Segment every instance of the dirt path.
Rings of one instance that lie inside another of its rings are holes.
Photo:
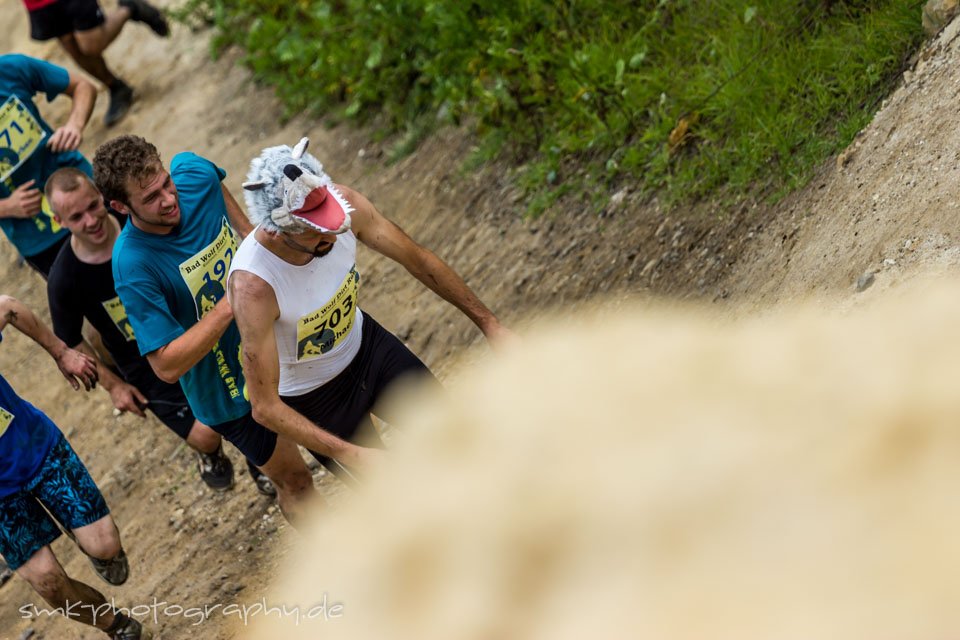
[[[521,326],[532,313],[592,304],[598,294],[639,295],[654,293],[751,307],[811,295],[843,300],[854,299],[853,283],[865,270],[878,272],[869,296],[916,273],[957,267],[960,251],[953,240],[960,210],[954,190],[959,146],[954,89],[960,82],[953,31],[946,33],[904,88],[899,89],[840,169],[831,162],[806,189],[774,207],[702,205],[692,212],[665,214],[655,201],[642,201],[626,184],[598,217],[570,206],[534,222],[521,219],[522,197],[497,168],[465,176],[458,169],[471,150],[469,138],[454,130],[439,134],[408,158],[388,167],[382,145],[371,144],[363,132],[323,128],[322,123],[302,116],[281,124],[282,111],[269,91],[254,85],[231,52],[217,62],[209,60],[207,38],[176,26],[170,41],[157,40],[140,25],[130,25],[108,52],[108,61],[135,87],[138,98],[130,116],[108,132],[100,123],[107,104],[103,92],[81,150],[90,156],[97,145],[117,133],[135,132],[155,142],[165,159],[184,149],[210,157],[228,171],[227,185],[238,195],[248,161],[265,145],[296,142],[303,134],[334,179],[361,189],[390,218],[450,262],[504,321]],[[243,476],[235,491],[215,496],[200,485],[190,454],[155,421],[113,417],[106,393],[85,395],[69,391],[51,362],[12,330],[0,349],[0,369],[19,392],[47,412],[64,429],[100,484],[116,516],[134,569],[124,588],[103,590],[122,604],[151,604],[154,597],[184,607],[257,602],[264,594],[277,561],[295,535]],[[364,275],[362,306],[404,339],[442,377],[454,376],[456,359],[486,357],[483,340],[472,324],[393,264],[364,251],[357,261]],[[18,638],[29,628],[40,638],[101,638],[101,634],[58,619],[21,620],[17,609],[35,598],[20,580],[0,588],[0,638]],[[18,0],[0,0],[7,27],[0,36],[3,50],[23,52],[70,66],[56,46],[30,42],[24,9]],[[12,248],[4,241],[0,243],[0,289],[47,313],[43,283],[33,273],[15,266]],[[214,614],[199,627],[188,617],[164,618],[162,638],[234,638],[243,626],[236,618]],[[72,575],[97,581],[71,543],[60,540],[53,547]],[[50,122],[60,121],[68,106],[63,98],[44,109]],[[341,496],[333,482],[320,479],[334,509]]]

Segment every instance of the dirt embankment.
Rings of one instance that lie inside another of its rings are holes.
[[[334,178],[364,192],[384,213],[451,263],[501,318],[514,326],[543,310],[590,304],[600,295],[663,295],[721,303],[765,303],[814,294],[847,295],[863,271],[878,271],[871,296],[891,282],[932,267],[954,267],[960,259],[953,237],[960,208],[952,191],[958,155],[955,96],[960,81],[954,29],[946,31],[839,166],[830,162],[807,188],[774,207],[745,204],[732,209],[706,204],[693,211],[665,213],[655,202],[640,201],[628,186],[613,195],[602,216],[561,207],[536,221],[522,220],[522,195],[510,186],[506,171],[496,168],[464,176],[458,168],[470,149],[471,139],[459,131],[442,132],[401,162],[387,166],[382,148],[361,131],[324,128],[321,122],[301,116],[282,124],[278,102],[237,66],[236,52],[211,62],[206,37],[176,26],[169,41],[156,39],[141,25],[130,25],[108,51],[108,60],[137,90],[137,103],[124,121],[109,131],[100,124],[108,97],[102,93],[81,150],[90,156],[98,144],[119,133],[136,132],[153,141],[166,159],[184,149],[210,157],[228,171],[227,185],[238,195],[248,161],[264,146],[311,137],[311,149]],[[47,357],[11,330],[0,348],[0,369],[14,387],[62,426],[100,484],[116,516],[133,565],[133,576],[124,588],[103,590],[122,604],[151,604],[154,598],[187,607],[259,601],[293,533],[243,477],[234,492],[215,496],[200,485],[190,454],[153,419],[113,418],[107,395],[72,393]],[[402,337],[440,376],[453,376],[455,359],[484,357],[481,335],[467,320],[392,263],[364,250],[357,261],[364,278],[361,306]],[[17,608],[36,599],[21,580],[0,589],[0,638],[18,638],[30,628],[37,638],[100,638],[98,633],[56,618],[22,619]],[[4,50],[30,54],[73,67],[55,45],[30,42],[24,7],[15,0],[1,0],[7,27],[0,36]],[[15,295],[46,315],[43,282],[27,269],[15,267],[13,249],[0,242],[0,291]],[[164,638],[234,638],[243,626],[235,617],[214,614],[200,626],[187,616],[160,619]],[[60,540],[53,547],[70,573],[93,583],[97,580],[70,543]],[[69,105],[63,98],[43,108],[51,124],[61,121]],[[333,482],[318,479],[335,506],[339,495]]]
[[[874,298],[890,287],[921,276],[953,274],[960,263],[960,246],[957,241],[960,224],[960,162],[960,131],[957,126],[957,98],[960,91],[960,21],[954,20],[920,52],[915,66],[904,73],[901,84],[883,103],[875,118],[847,150],[821,168],[807,187],[793,194],[769,212],[754,216],[754,230],[734,266],[721,281],[734,297],[758,306],[810,296],[846,305],[857,299]]]

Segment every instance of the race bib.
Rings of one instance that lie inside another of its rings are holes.
[[[24,105],[17,96],[11,95],[0,107],[0,181],[5,181],[40,147],[47,135],[37,119]]]
[[[53,212],[45,195],[41,195],[41,210],[40,214],[36,215],[32,218],[39,231],[48,231],[52,233],[58,233],[62,227],[55,219]]]
[[[198,320],[211,311],[219,300],[225,296],[224,283],[237,247],[236,240],[228,223],[224,218],[221,230],[217,237],[199,252],[179,265],[181,275],[195,301]],[[238,399],[243,391],[238,387],[240,371],[234,371],[218,341],[212,349],[219,374],[231,399]]]
[[[0,407],[0,436],[2,436],[9,427],[13,420],[15,416],[4,408]]]
[[[181,275],[195,301],[198,320],[208,313],[225,294],[224,283],[237,247],[233,233],[225,219],[221,230],[216,239],[199,252],[179,265]]]
[[[314,359],[332,350],[352,329],[356,314],[356,306],[360,277],[354,265],[345,277],[333,298],[318,310],[301,317],[297,324],[297,360],[302,361]]]
[[[129,342],[135,341],[135,336],[131,325],[127,317],[126,312],[118,296],[110,300],[103,301],[102,305],[119,331],[126,339]]]

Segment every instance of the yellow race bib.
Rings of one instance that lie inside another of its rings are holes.
[[[195,301],[198,320],[211,311],[219,300],[225,296],[225,282],[237,245],[233,232],[224,218],[221,230],[215,239],[196,254],[179,265],[181,275]],[[242,391],[238,386],[238,373],[233,370],[218,342],[212,349],[215,359],[218,372],[225,385],[231,399],[241,397]]]
[[[0,181],[6,181],[42,144],[47,134],[35,117],[15,95],[11,95],[0,107]]]
[[[117,328],[125,337],[128,342],[135,341],[135,336],[131,325],[128,319],[125,309],[118,296],[112,299],[102,302],[103,307],[114,323]]]
[[[216,238],[199,252],[179,265],[181,275],[195,301],[198,320],[208,313],[225,294],[225,281],[237,246],[233,233],[225,219],[221,231]]]
[[[4,408],[0,407],[0,437],[4,434],[14,419],[15,416]]]
[[[333,349],[352,329],[356,313],[356,304],[360,277],[354,265],[345,277],[332,299],[319,309],[299,318],[297,325],[297,361],[303,361],[313,359]]]

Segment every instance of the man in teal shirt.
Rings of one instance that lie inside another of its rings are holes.
[[[10,54],[0,56],[0,227],[28,263],[45,277],[69,233],[56,223],[42,193],[47,178],[60,167],[72,166],[92,175],[91,165],[77,150],[82,140],[82,132],[90,117],[96,98],[96,91],[92,84],[58,66],[22,55]],[[51,101],[62,92],[73,100],[71,111],[65,124],[54,131],[42,118],[32,98],[41,91]]]
[[[260,425],[252,417],[240,361],[240,339],[223,286],[237,245],[234,229],[244,236],[251,226],[229,191],[221,183],[226,173],[210,161],[191,153],[176,154],[167,173],[154,146],[138,136],[124,135],[100,145],[94,157],[95,180],[109,206],[130,218],[114,245],[113,270],[116,289],[130,321],[140,349],[159,378],[171,383],[179,379],[194,415],[230,441],[274,482],[281,507],[287,515],[294,515],[302,500],[312,495],[312,479],[295,444]]]

